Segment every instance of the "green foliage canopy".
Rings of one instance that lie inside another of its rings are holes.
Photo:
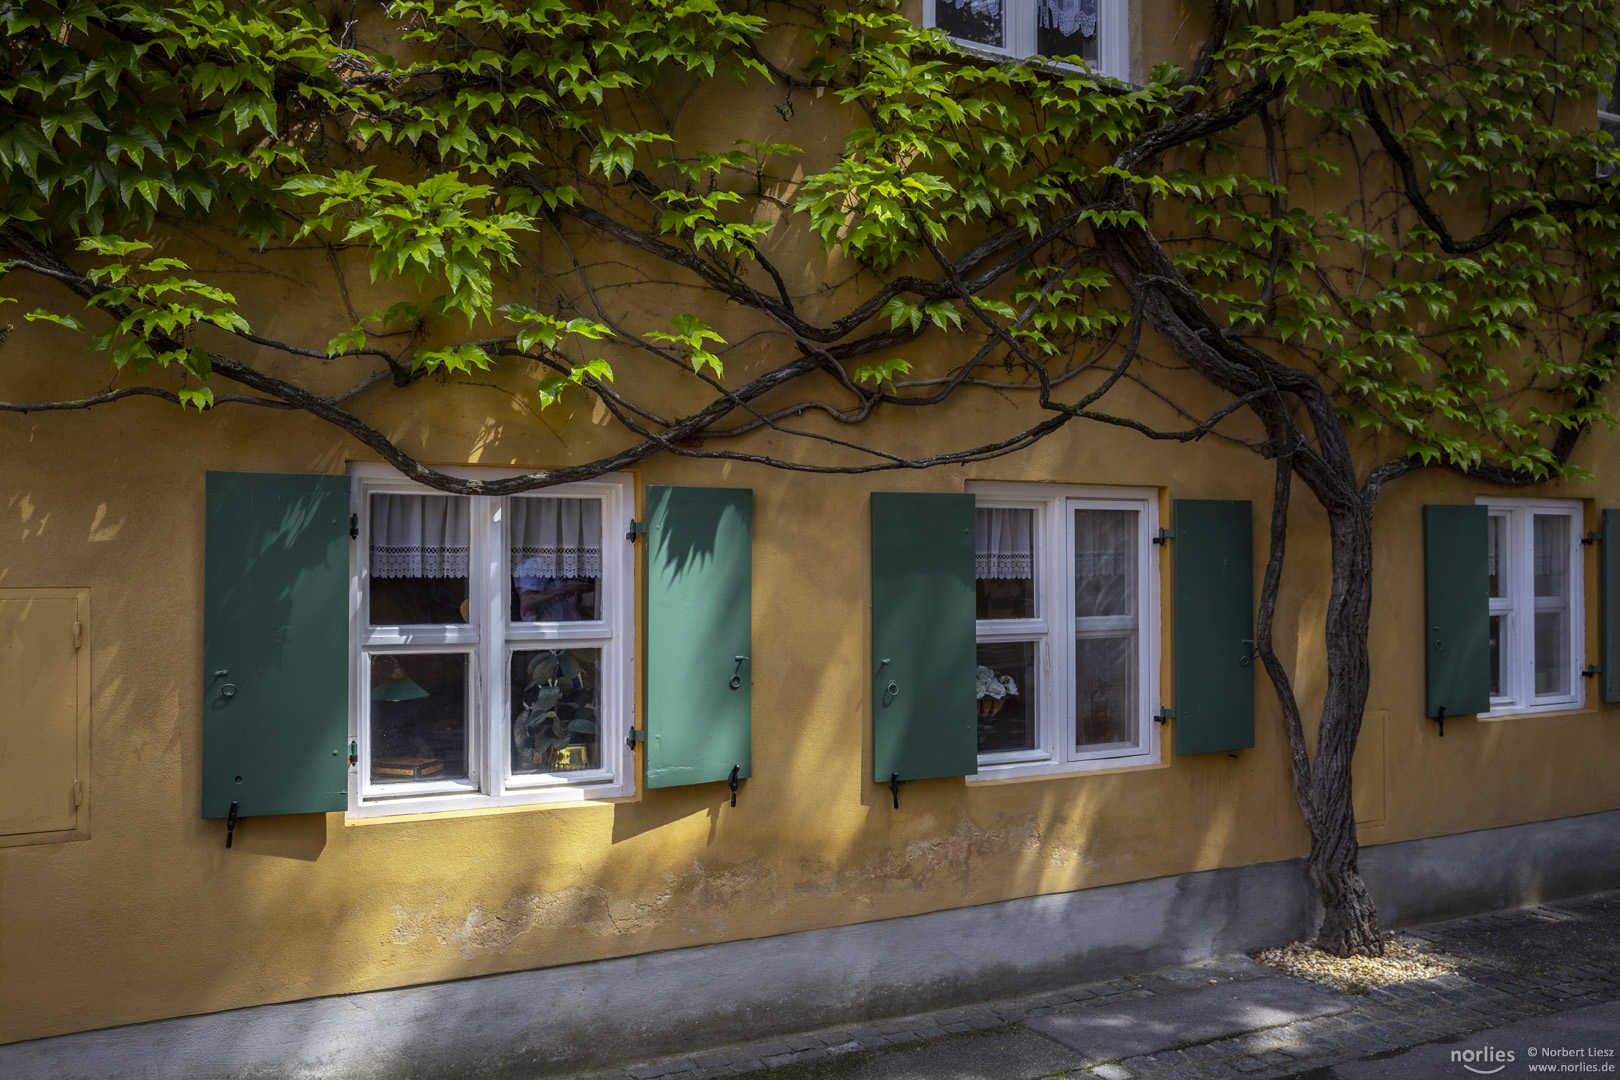
[[[1050,415],[1005,441],[953,454],[1003,453],[1079,416],[1181,438],[1205,434],[1226,412],[1166,433],[1097,407],[1119,380],[1139,381],[1143,288],[1172,288],[1204,326],[1318,382],[1346,422],[1405,434],[1407,459],[1542,477],[1567,468],[1555,434],[1610,420],[1600,389],[1614,365],[1617,220],[1613,194],[1614,152],[1589,106],[1614,69],[1615,12],[1605,3],[1450,0],[1428,4],[1367,2],[1280,13],[1258,2],[1202,4],[1208,35],[1189,70],[1163,63],[1135,87],[1098,76],[1076,61],[991,62],[968,54],[887,2],[841,4],[668,0],[630,4],[499,0],[388,3],[36,1],[0,4],[6,47],[0,58],[0,254],[13,279],[31,273],[68,291],[25,312],[79,333],[131,383],[158,366],[183,375],[144,389],[204,409],[220,371],[278,404],[305,407],[375,443],[381,436],[335,404],[321,410],[280,385],[274,357],[313,357],[404,386],[432,372],[460,374],[506,362],[535,365],[542,407],[576,386],[601,396],[653,452],[696,434],[740,435],[810,407],[852,423],[888,406],[932,404],[970,388],[1030,390]],[[289,246],[362,253],[392,301],[313,342],[250,325],[251,306],[165,250],[164,236],[199,223],[236,235],[244,263]],[[519,300],[512,281],[542,244],[583,237],[686,287],[666,326],[635,326],[579,273]],[[681,418],[613,389],[615,368],[642,356],[683,366],[714,395]],[[682,109],[725,99],[743,115],[775,110],[783,140],[702,140],[726,124],[692,124]],[[782,338],[792,361],[727,384],[724,356],[759,333]],[[965,359],[939,378],[909,380],[912,344],[925,334],[954,338]],[[843,399],[781,398],[813,373],[834,376]],[[830,253],[822,265],[777,266],[800,232]],[[806,302],[837,272],[840,311],[813,318]],[[791,140],[831,128],[843,142],[831,159]],[[1123,255],[1122,236],[1166,256],[1159,268]],[[1064,401],[1058,386],[1075,376],[1087,390]]]

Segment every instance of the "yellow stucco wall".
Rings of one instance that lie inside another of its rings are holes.
[[[869,776],[867,496],[870,489],[959,491],[970,478],[1155,486],[1167,497],[1252,498],[1263,522],[1269,473],[1247,450],[1209,440],[1192,449],[1074,426],[1023,455],[977,466],[871,479],[774,473],[746,466],[654,459],[637,482],[750,486],[755,491],[754,774],[734,811],[721,785],[644,792],[633,802],[346,826],[342,814],[249,819],[227,853],[220,824],[199,819],[203,468],[340,472],[354,448],[309,419],[277,414],[186,415],[150,402],[114,411],[15,418],[0,426],[5,524],[0,534],[0,587],[88,587],[93,595],[91,840],[0,850],[0,1038],[10,1040],[161,1017],[752,937],[1300,855],[1305,850],[1274,705],[1262,685],[1255,748],[1238,755],[1164,756],[1161,767],[973,786],[958,779],[911,783],[898,814]],[[1380,506],[1372,710],[1386,710],[1384,815],[1363,837],[1377,843],[1620,808],[1620,728],[1612,709],[1487,722],[1453,719],[1442,741],[1422,714],[1420,504],[1470,500],[1481,488],[1437,475],[1400,483]],[[1320,693],[1325,574],[1323,524],[1298,498],[1280,647],[1307,701]],[[423,446],[433,459],[529,463],[554,461],[550,434],[487,415],[446,425]],[[1620,506],[1620,483],[1610,479],[1548,491]],[[964,437],[1007,420],[995,406],[949,421]],[[1170,589],[1164,589],[1164,696],[1169,699]],[[1588,611],[1595,612],[1596,566],[1587,554]],[[1589,461],[1617,444],[1599,435],[1585,451]],[[424,403],[443,392],[424,385],[410,394]]]
[[[637,473],[637,495],[649,483],[749,487],[755,492],[753,775],[734,810],[722,785],[644,791],[634,801],[347,825],[342,814],[248,819],[226,852],[221,823],[199,819],[204,470],[342,473],[363,448],[301,415],[225,407],[204,416],[138,400],[88,412],[0,417],[0,588],[88,588],[93,598],[90,775],[95,807],[88,841],[0,849],[0,1042],[311,996],[360,991],[755,937],[1296,856],[1306,851],[1275,704],[1261,684],[1254,750],[1176,758],[1167,747],[1157,767],[970,786],[958,778],[908,784],[900,813],[870,776],[868,496],[872,490],[960,491],[972,479],[1150,486],[1170,498],[1253,499],[1261,537],[1272,491],[1270,468],[1247,449],[1213,437],[1190,447],[1075,423],[1023,454],[966,467],[855,477],[788,474],[747,465],[653,457]],[[1450,720],[1443,741],[1423,715],[1421,505],[1470,501],[1487,489],[1446,473],[1400,481],[1378,507],[1371,712],[1379,713],[1382,751],[1363,772],[1383,808],[1362,839],[1382,843],[1620,808],[1620,711],[1595,705],[1578,712],[1493,721]],[[413,453],[436,463],[547,466],[593,457],[624,440],[582,397],[539,419],[501,389],[444,387],[431,380],[405,391],[379,390],[360,404],[369,419]],[[1325,524],[1303,489],[1296,496],[1278,648],[1309,711],[1322,692],[1327,573]],[[973,443],[1031,422],[1030,402],[989,395],[942,411],[914,410],[880,420],[873,436],[894,451]],[[26,401],[85,389],[78,343],[61,330],[19,326],[4,345],[8,398]],[[1587,500],[1589,529],[1599,506],[1620,506],[1619,438],[1596,432],[1578,457],[1601,478],[1536,492]],[[339,322],[284,277],[243,277],[265,321],[291,327]],[[1166,565],[1161,589],[1162,697],[1170,703],[1171,589]],[[1586,549],[1588,656],[1596,656],[1596,563]],[[1116,411],[1166,418],[1163,405],[1129,390]],[[791,455],[809,452],[772,435],[752,445]],[[1166,2],[1159,21],[1174,27],[1181,7]]]

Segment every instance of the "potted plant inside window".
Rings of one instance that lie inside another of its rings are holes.
[[[514,719],[513,737],[521,758],[526,753],[536,765],[555,771],[593,767],[598,730],[597,695],[594,664],[583,662],[569,649],[537,651],[526,661],[527,682],[522,691]]]
[[[976,669],[976,695],[978,702],[978,713],[980,717],[989,717],[1001,712],[1006,703],[1005,699],[1010,696],[1017,696],[1019,691],[1013,678],[1009,675],[998,673],[986,666],[980,664]]]

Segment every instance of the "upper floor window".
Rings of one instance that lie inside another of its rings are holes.
[[[357,765],[351,812],[394,813],[628,795],[633,789],[633,759],[623,748],[631,707],[631,546],[603,543],[603,536],[621,535],[631,507],[629,482],[613,478],[508,497],[472,497],[431,492],[381,468],[357,476],[359,549],[353,583],[354,719]]]
[[[1157,691],[1157,618],[1156,499],[1144,491],[1002,484],[976,486],[977,681],[980,777],[990,778],[1152,763],[1158,761],[1158,725],[1153,722]]]
[[[1124,80],[1129,76],[1128,33],[1128,0],[924,0],[926,25],[937,28],[964,45],[1013,57],[1040,55],[1054,57],[1080,56],[1099,73]]]
[[[1520,500],[1480,499],[1488,507],[1487,558],[1489,598],[1490,708],[1492,713],[1574,708],[1581,704],[1583,655],[1582,610],[1581,505],[1576,502],[1524,499]]]

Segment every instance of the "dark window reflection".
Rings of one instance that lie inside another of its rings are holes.
[[[935,26],[955,39],[1000,48],[1005,47],[1003,0],[935,0]]]
[[[1076,747],[1080,750],[1135,745],[1137,741],[1136,672],[1136,641],[1134,636],[1078,638],[1075,644],[1076,690]]]
[[[393,653],[372,655],[370,669],[370,779],[375,784],[467,779],[468,775],[467,702],[468,656],[464,654]]]
[[[977,680],[978,749],[981,754],[1034,749],[1036,745],[1035,704],[1035,644],[1031,642],[978,643],[977,650]]]

